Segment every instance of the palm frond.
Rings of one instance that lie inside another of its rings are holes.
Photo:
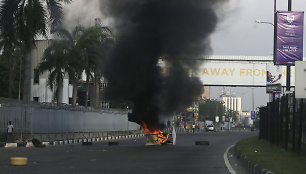
[[[58,2],[63,2],[69,4],[73,1],[71,0],[58,0]]]
[[[34,31],[37,31],[37,33],[33,32],[33,33],[38,34],[42,34],[43,36],[47,36],[46,30],[47,30],[46,20],[47,16],[47,12],[44,7],[40,0],[33,0],[33,8],[31,9],[32,11],[32,15],[33,15],[30,21],[31,21],[32,24],[30,25],[32,26]]]
[[[68,39],[72,44],[74,42],[74,38],[73,37],[67,29],[61,28],[56,28],[54,32],[58,34],[60,36],[65,39]]]
[[[55,85],[56,85],[56,75],[57,75],[55,71],[53,71],[49,74],[48,79],[48,86],[49,86],[51,90],[53,90]]]
[[[72,35],[74,39],[78,40],[81,35],[85,30],[85,27],[81,25],[77,25],[72,32]]]
[[[45,61],[43,62],[41,62],[38,66],[37,68],[39,73],[42,74],[47,71],[51,72],[52,68],[52,67],[49,62]]]
[[[18,6],[19,0],[4,0],[1,5],[0,10],[0,26],[1,36],[1,40],[5,40],[7,43],[12,42],[10,43],[15,43],[17,39],[16,40],[15,33],[16,31],[14,26],[15,20],[14,12],[18,9]]]
[[[54,32],[56,28],[60,26],[62,24],[63,14],[62,6],[59,0],[47,0],[47,5],[50,15],[51,31],[52,32]],[[64,1],[67,2],[69,1]]]

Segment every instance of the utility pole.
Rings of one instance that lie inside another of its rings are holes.
[[[274,0],[274,13],[273,11],[274,17],[274,22],[273,26],[274,30],[274,36],[273,40],[274,38],[273,47],[273,56],[275,61],[276,55],[276,50],[277,36],[276,31],[277,33],[277,20],[276,22],[277,18],[277,13],[276,15],[277,10],[275,9],[277,9],[276,4],[276,0]],[[272,96],[272,101],[276,100],[275,99],[275,94],[273,91]]]
[[[276,13],[277,6],[276,3],[277,5],[276,0],[274,0],[274,13]]]
[[[286,89],[289,93],[290,89],[290,83],[291,69],[290,65],[287,65],[287,69],[286,82]],[[292,0],[288,0],[288,11],[292,11]]]

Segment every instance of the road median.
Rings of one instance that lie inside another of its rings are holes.
[[[259,140],[258,136],[253,136],[255,137],[248,138],[237,143],[235,147],[235,152],[238,157],[251,174],[255,173],[266,174],[270,173],[285,174],[296,174],[305,173],[306,169],[306,156],[292,152],[288,152],[279,146],[274,145],[264,140]]]

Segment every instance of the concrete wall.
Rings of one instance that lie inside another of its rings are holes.
[[[138,130],[140,127],[136,124],[128,121],[127,116],[127,111],[117,110],[109,110],[97,111],[86,109],[78,109],[73,110],[69,108],[52,106],[37,106],[15,105],[9,105],[3,104],[0,108],[0,129],[1,133],[6,132],[8,122],[12,121],[15,129],[15,133],[21,132],[26,133],[34,134],[35,133],[58,133],[81,132],[98,132],[121,131],[127,131]]]
[[[139,128],[136,124],[129,122],[127,118],[127,114],[113,111],[104,111],[100,113],[96,112],[71,111],[62,110],[40,109],[35,108],[32,112],[32,118],[31,122],[32,124],[32,128],[31,133],[50,133],[73,132],[95,132],[112,131],[116,131],[135,130]]]

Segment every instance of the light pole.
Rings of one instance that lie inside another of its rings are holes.
[[[19,66],[19,75],[18,90],[18,100],[20,104],[21,98],[21,71],[22,57],[20,57]]]
[[[274,19],[274,23],[268,22],[263,21],[255,20],[255,23],[264,24],[268,24],[273,26],[274,30],[274,34],[273,34],[274,36],[273,41],[274,39],[273,46],[273,56],[275,59],[276,53],[276,44],[277,40],[275,39],[277,39],[276,30],[277,29],[276,26],[276,14],[277,10],[276,12],[277,6],[276,8],[277,0],[274,0],[274,13],[273,11]],[[287,86],[288,84],[288,76],[289,76],[289,86],[290,86],[290,75],[289,75],[288,74],[288,65],[287,68]],[[275,93],[272,94],[273,98],[273,102],[275,98]],[[289,67],[289,73],[290,71],[290,65]],[[290,1],[292,0],[287,0]],[[290,87],[289,88],[290,91]]]
[[[287,65],[286,81],[286,91],[288,91],[289,93],[290,89],[290,83],[291,69],[290,65]],[[292,9],[292,0],[288,0],[288,11],[291,11]]]

